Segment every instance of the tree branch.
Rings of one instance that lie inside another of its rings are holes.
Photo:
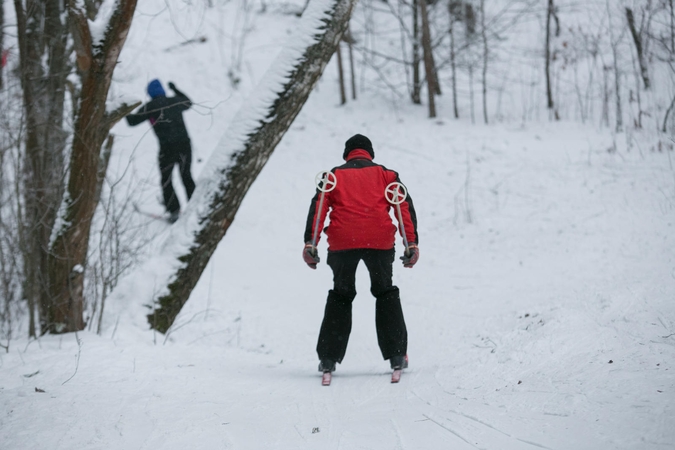
[[[114,125],[131,112],[143,103],[140,100],[131,104],[124,103],[114,110],[106,113],[104,117],[103,122],[107,128],[107,129],[111,129]]]
[[[93,60],[92,47],[92,38],[86,13],[78,6],[74,0],[71,0],[68,5],[68,12],[71,19],[71,33],[73,37],[74,47],[76,55],[78,69],[83,76],[88,73]]]
[[[135,9],[138,0],[119,0],[119,3],[109,21],[105,36],[101,46],[102,59],[102,69],[106,72],[112,73],[114,66],[118,63],[118,58],[128,34]]]

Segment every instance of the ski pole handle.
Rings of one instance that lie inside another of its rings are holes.
[[[316,256],[317,250],[316,244],[317,244],[321,216],[322,214],[324,199],[326,192],[332,191],[337,186],[337,180],[335,174],[329,171],[321,171],[315,177],[315,182],[316,186],[321,192],[318,211],[317,212],[316,220],[311,244],[313,249],[313,256]]]
[[[396,207],[398,221],[400,228],[406,256],[410,256],[409,246],[406,235],[400,205],[407,197],[407,188],[402,183],[396,182],[391,182],[385,189],[385,196],[388,202]]]

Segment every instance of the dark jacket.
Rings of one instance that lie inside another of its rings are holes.
[[[149,120],[158,139],[160,144],[160,148],[170,147],[172,143],[189,141],[189,136],[182,117],[182,112],[190,108],[192,103],[188,97],[173,86],[175,97],[167,97],[163,95],[159,95],[141,107],[136,113],[126,116],[127,121],[130,126],[135,126],[147,120]]]
[[[401,182],[397,173],[373,162],[370,154],[366,150],[359,149],[349,152],[346,163],[331,170],[335,175],[337,181],[335,189],[326,193],[319,222],[322,226],[330,208],[330,221],[326,231],[329,250],[334,251],[357,249],[373,249],[388,250],[394,247],[397,226],[392,222],[390,211],[393,207],[385,198],[385,189],[391,182]],[[418,243],[416,212],[411,199],[408,195],[400,206],[408,243]],[[319,189],[312,200],[308,215],[304,237],[305,242],[311,242],[316,222],[321,193]],[[320,236],[316,236],[317,244]]]

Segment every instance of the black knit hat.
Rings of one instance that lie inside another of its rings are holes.
[[[347,140],[345,144],[345,149],[343,155],[343,159],[347,159],[348,156],[351,151],[357,149],[361,149],[365,150],[370,154],[371,158],[374,158],[374,153],[371,141],[367,137],[360,134],[356,134]]]

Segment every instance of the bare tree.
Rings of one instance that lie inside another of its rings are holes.
[[[553,98],[551,74],[551,66],[553,55],[551,49],[551,22],[553,18],[556,22],[556,36],[560,34],[560,29],[558,19],[556,12],[556,8],[554,4],[554,0],[548,0],[547,15],[546,19],[545,58],[546,85],[547,101],[547,108],[549,109],[549,113],[557,120],[559,120],[559,115],[557,110],[556,110]]]
[[[0,110],[0,339],[4,344],[0,343],[0,347],[8,351],[11,339],[19,333],[23,324],[35,324],[35,310],[29,311],[26,303],[22,298],[23,285],[22,287],[23,271],[21,244],[26,241],[21,239],[24,230],[20,225],[22,221],[22,187],[20,177],[9,175],[21,173],[21,159],[23,123],[15,118],[21,117],[22,103],[19,86],[14,80],[14,75],[10,72],[5,85],[0,91],[2,95],[2,106]],[[27,323],[24,319],[27,315],[29,319]]]
[[[421,89],[420,66],[421,59],[420,54],[420,42],[419,17],[419,8],[418,3],[424,0],[413,0],[412,5],[412,54],[412,67],[413,71],[412,92],[411,96],[414,104],[421,104]]]
[[[672,0],[668,0],[669,2],[669,6],[670,12],[669,16],[670,20],[670,47],[673,52],[675,52],[675,14],[674,1]]]
[[[625,9],[628,26],[635,45],[640,71],[645,89],[650,89],[650,81],[647,66],[643,49],[643,37],[642,30],[637,30],[634,15],[632,9],[627,7]]]
[[[65,157],[66,133],[63,129],[65,89],[66,78],[69,72],[66,44],[68,33],[63,3],[47,0],[15,0],[20,59],[20,72],[26,128],[23,173],[24,212],[22,224],[22,247],[24,272],[23,291],[31,313],[39,306],[42,333],[49,328],[50,319],[48,312],[50,307],[48,269],[50,235],[56,219],[57,210],[63,194],[63,178],[65,171]],[[29,335],[36,336],[36,326],[31,319]]]
[[[484,120],[485,124],[488,124],[487,94],[487,76],[489,56],[487,35],[485,17],[485,0],[481,0],[481,35],[483,43],[483,56],[482,79],[482,89],[483,111]]]
[[[355,67],[354,62],[353,51],[354,39],[348,26],[347,32],[343,35],[343,41],[348,44],[348,50],[350,66],[351,87],[352,95],[352,99],[357,100],[356,85]]]
[[[3,79],[4,57],[4,51],[5,53],[4,44],[4,0],[0,0],[0,59],[2,59],[2,64],[0,64],[0,88],[4,87],[3,86]]]
[[[347,102],[346,93],[343,64],[341,46],[339,42],[336,49],[338,71],[339,87],[341,104],[343,105]]]
[[[454,117],[458,119],[459,115],[457,91],[457,69],[456,54],[455,31],[455,24],[458,19],[456,3],[451,2],[449,5],[449,13],[450,21],[449,26],[450,48],[450,57],[449,55],[451,70],[451,85],[453,100],[453,107]]]
[[[610,7],[609,0],[606,0],[606,6],[609,23],[610,44],[612,53],[613,61],[614,83],[615,102],[616,112],[616,118],[615,131],[618,132],[622,131],[623,127],[623,115],[621,95],[621,73],[619,61],[619,43],[617,37],[616,39],[614,28],[612,22],[612,15]]]
[[[675,95],[671,101],[671,102],[664,115],[663,126],[662,124],[661,131],[664,133],[666,133],[668,129],[668,120],[670,115],[672,111],[675,107]]]
[[[424,50],[424,57],[425,73],[427,81],[427,85],[429,106],[429,118],[436,118],[435,95],[437,92],[434,63],[433,61],[429,21],[427,10],[426,0],[418,0],[422,24],[422,46]]]
[[[85,326],[83,318],[84,298],[83,290],[86,261],[92,220],[97,204],[97,185],[100,181],[99,171],[102,145],[113,125],[137,106],[123,104],[113,111],[106,111],[105,105],[114,69],[128,33],[136,6],[136,0],[118,0],[108,19],[105,35],[97,42],[89,27],[87,11],[81,2],[70,0],[68,4],[68,15],[71,23],[78,70],[81,80],[81,91],[77,105],[69,168],[70,174],[60,216],[61,222],[55,230],[55,238],[51,249],[49,261],[50,289],[50,306],[48,314],[50,332],[67,332],[81,330]]]

